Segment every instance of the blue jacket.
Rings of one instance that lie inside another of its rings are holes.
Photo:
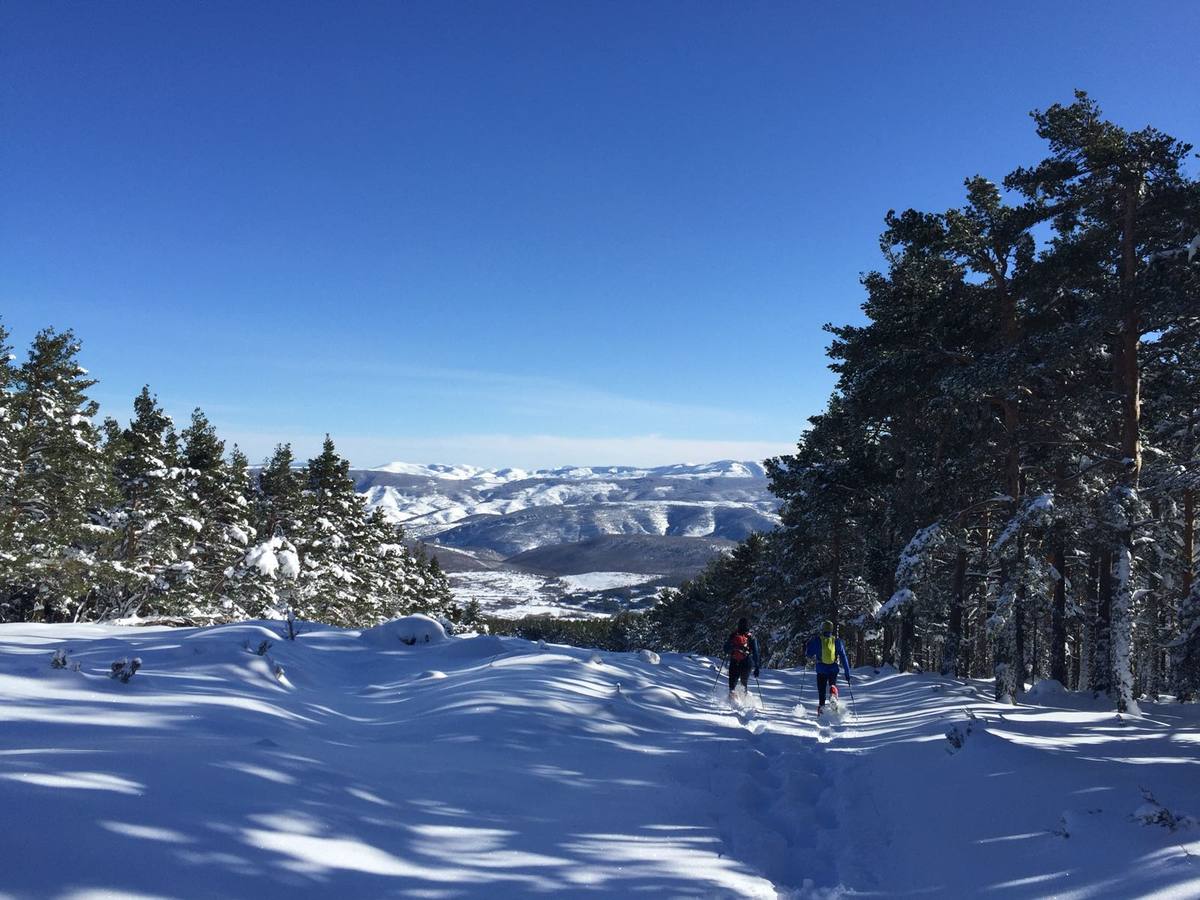
[[[827,674],[836,674],[838,670],[838,665],[837,661],[828,664],[821,661],[821,635],[813,636],[806,646],[805,655],[809,657],[815,657],[817,661],[815,668],[816,672]],[[835,640],[836,658],[840,661],[845,673],[846,681],[850,682],[850,669],[844,644],[840,638]]]
[[[753,669],[760,669],[758,644],[756,639],[752,634],[748,634],[749,642],[751,664]],[[726,655],[732,653],[732,642],[735,631],[727,639],[725,646]]]

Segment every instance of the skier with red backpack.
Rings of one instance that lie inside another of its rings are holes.
[[[738,681],[742,684],[744,692],[748,692],[748,682],[751,674],[758,678],[760,665],[757,639],[751,634],[747,618],[741,617],[735,630],[726,641],[725,649],[729,656],[729,690],[731,700],[735,699],[735,691]]]
[[[823,715],[828,693],[832,691],[833,697],[838,697],[836,684],[840,662],[846,678],[846,684],[850,683],[850,669],[844,644],[840,638],[835,638],[833,621],[826,620],[822,624],[821,633],[811,638],[805,649],[805,656],[816,658],[816,670],[818,693],[818,715]]]

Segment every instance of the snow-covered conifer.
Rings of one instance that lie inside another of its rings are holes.
[[[36,334],[25,362],[18,368],[5,409],[11,441],[5,464],[4,496],[0,497],[0,549],[3,565],[3,584],[0,588],[0,617],[9,620],[39,619],[53,621],[73,618],[85,609],[103,565],[96,556],[108,535],[101,512],[111,486],[99,447],[99,433],[92,421],[98,407],[86,394],[94,382],[78,362],[79,344],[72,332],[47,329]]]

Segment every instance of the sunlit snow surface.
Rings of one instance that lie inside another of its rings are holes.
[[[1143,702],[1144,718],[1124,720],[1074,695],[1039,689],[1039,706],[1001,707],[986,699],[990,684],[865,671],[841,699],[852,715],[821,730],[812,719],[812,673],[767,671],[733,710],[713,661],[670,654],[612,654],[489,637],[448,638],[419,621],[365,633],[312,627],[293,643],[279,639],[277,624],[253,623],[207,629],[0,625],[0,808],[5,834],[0,897],[751,897],[1195,897],[1200,891],[1200,828],[1146,825],[1144,788],[1177,817],[1200,814],[1200,725],[1197,707]],[[127,685],[105,676],[112,660],[136,655],[143,666]],[[50,668],[51,653],[69,649],[67,669]]]
[[[590,618],[607,616],[626,608],[633,608],[650,603],[659,590],[656,584],[660,576],[651,574],[600,572],[566,576],[548,576],[504,570],[451,573],[449,577],[455,598],[460,603],[476,600],[486,614],[503,618],[518,618],[535,615],[571,618]],[[619,597],[605,596],[602,592],[623,589]]]

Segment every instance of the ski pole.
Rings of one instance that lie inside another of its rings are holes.
[[[760,699],[760,708],[765,710],[765,702],[761,688],[761,687],[757,673],[754,677],[759,695]]]
[[[855,700],[849,675],[847,673],[847,688],[849,691],[852,703],[852,709],[855,719],[857,719],[856,703]]]
[[[718,669],[718,673],[713,685],[712,690],[715,693],[723,671],[724,665],[724,659],[722,659]]]

